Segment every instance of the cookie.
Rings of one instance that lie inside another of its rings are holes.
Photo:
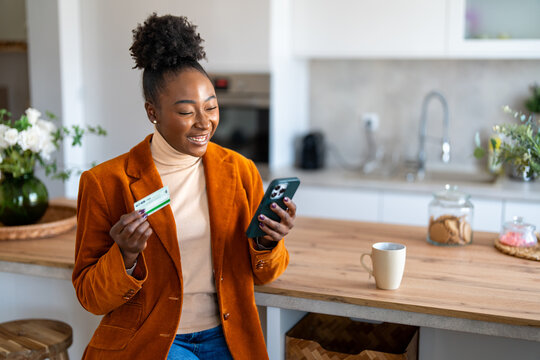
[[[436,221],[438,222],[433,222],[429,228],[429,236],[432,241],[440,243],[447,243],[448,239],[450,235],[445,225],[441,222]]]
[[[472,230],[470,224],[466,221],[462,220],[460,226],[460,234],[465,244],[467,244],[471,243],[472,239]]]
[[[432,215],[429,220],[429,226],[428,230],[430,239],[435,242],[452,245],[462,245],[469,244],[472,240],[472,232],[470,224],[465,220],[465,216],[456,217],[455,215],[442,215],[435,219]]]
[[[446,227],[449,233],[453,236],[459,236],[460,231],[459,230],[460,222],[458,218],[455,217],[452,217],[445,219],[443,223]]]

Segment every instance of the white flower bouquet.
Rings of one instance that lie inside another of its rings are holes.
[[[57,166],[56,159],[52,159],[51,155],[59,148],[62,141],[67,137],[72,137],[72,146],[80,146],[83,135],[86,131],[99,135],[106,135],[106,131],[101,126],[93,127],[89,126],[84,129],[74,124],[71,128],[65,127],[58,127],[53,123],[56,119],[53,113],[46,112],[48,120],[41,118],[41,112],[33,108],[28,108],[18,120],[11,119],[11,115],[6,109],[0,109],[0,172],[9,173],[15,178],[33,172],[36,161],[44,167],[46,175],[65,180],[71,175],[72,170],[66,169],[59,171]]]

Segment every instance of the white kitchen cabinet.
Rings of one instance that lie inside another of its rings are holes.
[[[536,202],[516,201],[505,201],[504,206],[503,218],[503,222],[510,221],[512,220],[514,216],[520,216],[524,218],[524,222],[532,224],[536,226],[536,230],[539,231],[540,229],[540,203]]]
[[[437,57],[443,55],[445,43],[446,5],[445,0],[384,0],[336,0],[331,2],[324,0],[294,0],[292,12],[293,54],[304,57],[399,57]]]
[[[540,4],[539,0],[413,0],[409,1],[391,0],[380,1],[374,0],[337,0],[333,2],[322,0],[294,0],[292,22],[292,53],[296,56],[310,58],[508,58],[516,59],[540,58],[540,27],[538,23]]]
[[[433,195],[427,193],[393,190],[362,189],[336,186],[319,186],[302,184],[295,195],[294,200],[298,207],[297,215],[301,216],[362,221],[367,221],[420,226],[428,226],[428,207]],[[494,198],[472,197],[471,201],[474,207],[473,224],[473,230],[482,231],[499,232],[503,223],[512,219],[513,216],[522,216],[526,222],[534,224],[540,230],[540,202],[502,200]]]
[[[540,27],[538,17],[540,13],[540,2],[536,0],[448,0],[448,47],[447,51],[448,57],[467,58],[540,58]]]
[[[402,192],[393,192],[385,191],[382,195],[380,222],[398,224],[424,226],[428,226],[428,207],[429,203],[432,199],[432,195],[424,194],[413,194]]]
[[[474,207],[473,221],[472,226],[473,230],[478,231],[485,231],[500,232],[503,210],[503,204],[501,200],[497,200],[480,198],[476,198],[472,197],[471,201]]]
[[[294,196],[294,200],[298,207],[297,214],[299,216],[339,219],[347,220],[368,221],[374,222],[378,221],[379,204],[379,192],[356,189],[335,188],[316,186],[309,186],[301,185]]]

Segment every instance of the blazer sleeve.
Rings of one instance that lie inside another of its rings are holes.
[[[127,275],[120,249],[108,233],[113,224],[110,206],[107,200],[114,201],[115,196],[111,194],[106,195],[95,174],[90,171],[86,171],[81,175],[77,205],[77,224],[74,268],[72,278],[77,297],[83,307],[96,315],[103,315],[124,304],[140,290],[147,276],[146,264],[143,253],[139,256],[133,276]]]
[[[273,281],[283,273],[288,265],[289,261],[289,254],[284,244],[285,239],[281,239],[275,247],[271,250],[257,250],[252,239],[248,239],[251,259],[252,269],[254,276],[254,284],[261,285]],[[252,160],[249,161],[251,177],[251,191],[247,192],[251,213],[249,219],[255,214],[259,204],[264,195],[264,190],[262,180],[258,171]]]

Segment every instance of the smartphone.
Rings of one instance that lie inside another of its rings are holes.
[[[287,178],[280,178],[272,180],[267,189],[264,196],[259,205],[256,212],[251,221],[247,229],[246,234],[248,238],[262,237],[267,234],[260,229],[258,217],[261,214],[273,220],[280,222],[280,217],[270,209],[270,205],[274,202],[283,209],[287,208],[286,204],[283,202],[284,197],[293,198],[293,196],[300,184],[300,180],[296,177],[291,177]]]

